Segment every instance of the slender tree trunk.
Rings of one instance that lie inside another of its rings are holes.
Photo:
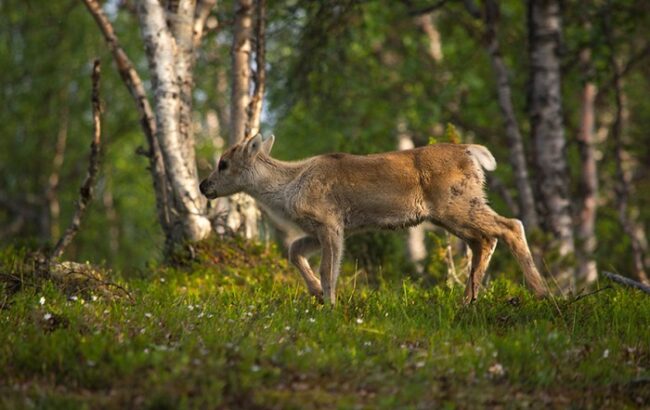
[[[577,279],[591,283],[597,280],[597,266],[593,256],[597,243],[595,228],[599,185],[598,179],[594,130],[595,124],[595,100],[597,93],[596,85],[589,80],[591,68],[591,58],[589,49],[585,49],[581,53],[580,59],[586,73],[581,99],[580,129],[578,138],[581,160],[581,181],[582,193],[579,205],[579,212],[576,219],[577,227],[578,251],[578,266]]]
[[[614,91],[616,107],[614,122],[612,128],[612,136],[615,146],[616,179],[615,190],[616,205],[619,216],[619,220],[623,230],[630,240],[632,251],[634,275],[641,283],[650,284],[646,269],[644,255],[647,251],[647,245],[643,238],[644,232],[637,219],[637,213],[632,210],[629,201],[632,190],[630,166],[631,162],[629,153],[626,152],[623,133],[626,116],[625,103],[622,80],[619,66],[612,50],[610,62],[615,72]],[[612,41],[608,40],[612,49],[613,47]]]
[[[416,23],[427,37],[429,46],[428,51],[428,55],[434,62],[438,63],[442,61],[443,55],[440,34],[434,22],[434,16],[431,12],[414,18]]]
[[[250,135],[250,130],[246,127],[251,125],[249,119],[249,109],[251,102],[250,88],[252,79],[251,59],[253,51],[253,17],[254,5],[253,0],[238,0],[235,4],[236,10],[233,31],[233,42],[231,51],[232,63],[232,77],[230,120],[230,133],[229,138],[230,146],[237,143]],[[260,213],[253,198],[245,194],[241,193],[229,197],[229,210],[227,218],[227,224],[230,229],[236,232],[242,232],[245,238],[256,238],[258,234],[258,224]]]
[[[194,48],[194,20],[196,4],[196,0],[176,0],[167,2],[167,9],[165,15],[172,36],[175,42],[175,68],[180,90],[178,130],[179,136],[179,144],[184,165],[192,178],[197,179],[197,171],[195,163],[195,146],[192,126],[192,92],[194,87],[193,76],[193,71],[195,59]]]
[[[559,0],[528,0],[528,9],[530,69],[530,90],[529,101],[531,125],[538,193],[538,207],[543,227],[552,237],[561,258],[557,261],[549,261],[552,273],[562,288],[572,287],[574,283],[573,270],[566,266],[562,259],[571,255],[575,249],[574,245],[573,226],[569,195],[569,176],[566,158],[566,142],[563,125],[562,110],[560,61],[559,51],[562,27]]]
[[[119,224],[119,218],[115,206],[112,187],[112,183],[107,181],[102,194],[102,202],[104,207],[108,228],[108,242],[111,259],[114,262],[117,258],[119,251],[119,239],[120,235]]]
[[[229,140],[231,146],[246,138],[246,125],[248,121],[248,116],[247,109],[250,103],[251,98],[250,93],[250,87],[252,76],[252,72],[250,63],[252,54],[253,20],[253,0],[238,0],[235,4],[236,9],[233,33],[233,43],[231,52],[232,62],[231,114],[230,127],[231,125]]]
[[[519,215],[526,228],[530,230],[539,226],[532,187],[530,183],[524,145],[512,101],[512,96],[508,71],[502,57],[497,31],[499,14],[499,6],[495,0],[486,0],[485,5],[485,20],[486,30],[485,34],[486,47],[496,79],[498,101],[505,125],[505,132],[510,154],[510,163],[513,169],[517,192]]]
[[[266,63],[265,59],[266,45],[265,38],[266,16],[266,0],[256,0],[256,8],[257,14],[255,28],[255,69],[253,77],[254,89],[253,94],[248,107],[248,117],[246,129],[247,136],[254,136],[259,132],[260,128],[261,118],[266,80]]]
[[[59,128],[57,133],[57,137],[54,149],[54,156],[52,160],[52,166],[47,185],[45,196],[47,205],[49,232],[49,240],[56,241],[60,236],[60,204],[58,198],[58,190],[60,179],[60,173],[64,160],[68,134],[68,129],[69,111],[67,101],[63,101],[63,106],[61,110]]]
[[[157,129],[156,136],[160,146],[172,195],[170,206],[174,221],[171,235],[173,244],[187,240],[196,241],[205,238],[211,232],[211,223],[205,215],[205,200],[199,192],[196,166],[193,153],[190,157],[191,162],[184,156],[193,150],[193,136],[190,128],[183,129],[182,118],[187,107],[187,101],[183,101],[183,88],[192,81],[184,77],[189,70],[185,46],[186,38],[192,39],[191,35],[175,33],[180,37],[174,37],[173,32],[181,31],[178,24],[172,24],[173,30],[167,25],[165,13],[158,0],[143,0],[139,3],[138,15],[152,78],[152,86],[155,104],[155,113]],[[183,24],[183,29],[192,33],[192,25]]]
[[[421,224],[416,226],[408,228],[407,235],[407,252],[409,259],[415,266],[418,273],[423,273],[425,266],[424,267],[427,251],[425,244],[425,226]],[[396,132],[397,140],[397,146],[398,150],[404,150],[413,149],[415,145],[411,136],[407,128],[406,122],[403,118],[399,118],[397,122]]]

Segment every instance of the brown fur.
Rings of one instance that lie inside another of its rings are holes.
[[[282,162],[268,156],[275,137],[265,139],[259,135],[228,150],[221,158],[229,164],[225,170],[213,172],[201,185],[201,191],[208,197],[224,196],[243,191],[253,196],[269,210],[295,222],[307,235],[290,246],[289,258],[302,274],[311,293],[335,304],[335,290],[346,234],[370,228],[402,228],[428,221],[443,227],[467,242],[474,254],[465,294],[466,303],[475,300],[482,279],[498,239],[503,240],[517,259],[529,284],[537,295],[545,294],[546,290],[530,254],[521,222],[498,215],[487,204],[484,191],[484,168],[492,170],[497,164],[484,146],[460,144],[438,144],[409,150],[362,156],[343,154],[321,155],[297,162]],[[322,254],[319,280],[314,274],[306,258],[320,247]]]

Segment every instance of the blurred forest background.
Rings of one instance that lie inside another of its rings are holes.
[[[189,81],[178,86],[189,96],[190,115],[183,134],[196,158],[188,160],[187,180],[195,187],[210,172],[221,149],[259,126],[241,121],[241,95],[242,90],[261,112],[261,130],[277,135],[273,155],[288,160],[334,151],[364,154],[441,142],[473,142],[488,146],[500,164],[489,180],[489,197],[497,212],[523,219],[543,271],[578,282],[595,280],[595,268],[613,270],[645,282],[650,264],[646,234],[650,216],[650,99],[650,2],[638,0],[540,1],[470,1],[419,0],[385,1],[227,0],[190,2],[162,1],[169,30],[175,36],[184,4],[190,3],[201,33],[190,46]],[[155,63],[157,51],[147,35],[158,0],[51,0],[2,0],[0,8],[0,238],[2,246],[50,247],[70,222],[86,167],[92,131],[90,70],[93,58],[102,60],[103,139],[101,167],[94,198],[78,236],[66,252],[66,259],[103,263],[120,270],[145,267],[150,261],[161,260],[173,241],[201,239],[205,234],[174,233],[175,221],[198,211],[211,220],[211,231],[220,229],[214,209],[228,209],[228,205],[199,203],[168,214],[166,223],[152,179],[156,144],[161,144],[169,182],[170,156],[165,150],[165,125],[159,116],[162,76]],[[444,234],[412,231],[362,235],[348,242],[348,262],[373,269],[435,273],[449,240]],[[149,139],[138,107],[115,63],[126,55],[143,83],[158,123],[159,138]],[[498,249],[492,270],[507,270],[515,265],[505,251]],[[268,238],[274,223],[264,222],[243,234]],[[107,42],[99,20],[104,15],[120,42]],[[417,242],[426,241],[427,255],[417,254]],[[453,253],[462,260],[462,250],[453,242]]]

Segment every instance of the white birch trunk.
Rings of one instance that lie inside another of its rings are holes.
[[[200,240],[208,236],[211,230],[211,223],[205,215],[205,201],[198,189],[196,163],[183,157],[191,150],[193,153],[193,138],[191,131],[183,137],[181,126],[183,81],[176,68],[187,69],[179,56],[179,47],[166,22],[165,13],[158,0],[143,0],[139,3],[138,12],[142,35],[146,48],[152,80],[157,128],[156,136],[162,152],[167,176],[172,189],[172,211],[174,222],[172,237],[194,241]]]
[[[572,215],[570,209],[568,165],[566,159],[566,141],[563,124],[560,59],[559,52],[562,29],[559,0],[528,0],[530,40],[530,108],[531,130],[534,149],[540,218],[546,231],[551,235],[561,258],[557,261],[550,261],[552,273],[562,288],[571,288],[574,284],[574,271],[561,260],[575,252]]]
[[[230,145],[235,144],[248,136],[250,130],[246,129],[249,122],[248,110],[251,99],[250,91],[252,76],[251,64],[253,28],[253,0],[240,0],[235,3],[236,10],[233,32],[233,41],[231,53],[232,61],[232,75],[230,132],[229,139]],[[258,234],[258,224],[261,214],[253,198],[245,194],[241,193],[229,197],[229,210],[226,222],[229,229],[235,232],[242,233],[246,239],[256,238]]]
[[[407,239],[407,253],[411,262],[415,265],[416,269],[419,273],[423,272],[425,267],[424,265],[427,254],[427,250],[425,244],[425,237],[426,233],[424,225],[422,224],[408,228]],[[412,138],[408,131],[404,120],[399,118],[397,125],[397,146],[398,150],[404,150],[413,149],[415,146]]]
[[[599,189],[597,169],[595,137],[595,102],[597,91],[596,85],[592,82],[587,80],[584,84],[581,103],[580,128],[578,138],[581,160],[581,180],[582,194],[580,199],[576,233],[578,241],[577,257],[578,265],[577,278],[588,283],[592,283],[597,280],[598,275],[596,262],[593,256],[596,249],[597,241],[595,230],[595,225],[598,201],[598,193]],[[591,69],[591,56],[590,50],[586,49],[581,52],[580,59],[588,76]]]

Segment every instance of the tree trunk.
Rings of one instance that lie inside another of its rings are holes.
[[[261,117],[262,111],[266,80],[266,65],[265,56],[266,46],[265,37],[266,15],[266,0],[256,0],[256,8],[257,12],[255,30],[255,69],[253,77],[254,88],[252,97],[249,104],[247,126],[246,125],[247,136],[255,136],[260,130]]]
[[[250,86],[252,77],[252,73],[250,64],[252,53],[253,21],[253,0],[238,0],[234,6],[238,8],[235,12],[235,18],[233,30],[233,43],[231,52],[232,62],[231,114],[229,143],[233,145],[244,139],[247,135],[246,130],[248,119],[247,109],[250,102]]]
[[[631,162],[629,153],[626,152],[623,134],[624,124],[626,119],[625,102],[623,91],[622,79],[619,66],[612,52],[610,62],[615,72],[614,90],[616,109],[614,121],[612,128],[612,136],[615,146],[616,179],[615,190],[616,205],[619,216],[619,220],[624,232],[629,238],[632,250],[634,274],[641,283],[650,284],[646,269],[644,255],[647,251],[647,244],[644,240],[644,231],[637,219],[638,212],[634,212],[630,207],[629,200],[632,191],[630,166]],[[613,48],[611,39],[608,44]]]
[[[63,106],[60,115],[60,121],[52,162],[52,166],[47,185],[45,196],[47,205],[49,232],[49,237],[50,241],[56,241],[60,236],[60,204],[58,198],[58,190],[60,179],[60,174],[64,160],[68,134],[68,130],[69,110],[66,97],[63,102]]]
[[[425,261],[427,254],[427,250],[425,244],[425,227],[422,223],[416,226],[408,228],[407,236],[407,252],[409,259],[414,265],[418,273],[423,273],[425,266]],[[397,140],[397,146],[398,150],[404,150],[413,149],[415,146],[412,138],[408,130],[405,122],[403,118],[399,118],[397,122],[396,132]]]
[[[528,8],[530,71],[529,107],[538,193],[538,208],[544,229],[553,237],[553,245],[558,251],[561,260],[549,262],[551,271],[562,289],[572,287],[574,283],[573,272],[562,259],[574,253],[573,221],[570,209],[568,168],[566,158],[566,142],[563,128],[559,47],[561,39],[561,29],[560,6],[558,0],[528,0]]]
[[[434,22],[434,17],[432,13],[428,13],[416,17],[415,22],[425,34],[428,40],[429,45],[428,52],[429,57],[436,63],[440,63],[443,59],[443,55],[440,34]]]
[[[184,168],[188,170],[191,178],[197,179],[197,171],[195,163],[195,146],[192,125],[192,92],[194,87],[193,78],[193,71],[195,59],[194,48],[194,20],[196,0],[177,0],[168,2],[165,17],[176,46],[174,52],[176,73],[180,88],[179,109],[180,113],[178,122],[179,144],[181,151],[181,157],[185,163]]]
[[[535,201],[532,188],[530,183],[524,145],[512,101],[512,96],[508,71],[501,55],[500,45],[497,32],[499,13],[499,5],[493,0],[488,0],[485,4],[485,17],[486,31],[485,35],[486,47],[496,79],[498,101],[504,121],[506,138],[510,149],[510,163],[513,169],[518,195],[519,215],[526,228],[530,230],[538,228],[538,217],[535,206]]]
[[[192,44],[192,25],[183,24],[183,30],[179,29],[180,24],[172,24],[173,31],[167,26],[165,13],[158,0],[143,0],[139,3],[138,15],[152,79],[157,130],[156,135],[163,156],[167,179],[171,187],[171,199],[168,204],[173,220],[171,239],[173,244],[185,241],[196,241],[207,237],[211,230],[211,223],[205,215],[205,200],[199,192],[196,165],[193,153],[194,142],[190,127],[183,129],[182,118],[187,107],[187,101],[183,101],[183,89],[193,81],[186,77],[191,68],[187,66],[186,36]],[[173,37],[172,31],[176,32],[179,37]],[[189,35],[182,30],[190,31]]]
[[[586,73],[581,99],[580,131],[578,137],[578,142],[581,159],[581,188],[582,193],[579,206],[579,213],[576,220],[578,245],[577,255],[578,259],[578,266],[577,279],[589,283],[596,281],[598,276],[596,263],[593,256],[597,243],[595,228],[599,185],[598,180],[594,131],[595,123],[595,100],[597,92],[596,85],[589,80],[591,69],[591,53],[589,48],[581,51],[580,59]]]
[[[251,64],[253,31],[253,0],[238,0],[235,5],[236,9],[233,31],[233,42],[231,51],[232,63],[232,79],[229,142],[232,146],[250,135],[250,123],[249,119],[251,99],[250,91],[252,76]],[[256,238],[258,234],[258,224],[260,213],[253,198],[243,193],[233,195],[229,199],[229,210],[227,218],[227,225],[233,232],[241,232],[247,239]]]

